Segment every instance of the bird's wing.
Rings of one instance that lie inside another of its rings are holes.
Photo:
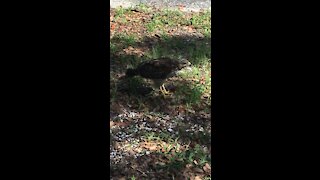
[[[175,70],[175,64],[169,61],[155,60],[151,60],[153,61],[148,61],[142,64],[138,67],[140,75],[143,77],[147,78],[156,79],[163,79],[167,78],[168,75]]]

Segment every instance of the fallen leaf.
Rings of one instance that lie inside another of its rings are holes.
[[[183,5],[179,5],[178,9],[181,11],[183,11],[185,6]]]
[[[112,121],[110,121],[110,128],[112,128],[113,127],[115,123]]]
[[[194,170],[192,171],[198,172],[196,173],[201,173],[205,172],[201,169],[196,167],[192,169]]]
[[[156,143],[146,143],[148,142],[144,143],[143,147],[151,151],[155,151],[159,148],[158,147]]]
[[[211,172],[211,167],[207,162],[204,167],[203,165],[203,170],[208,173]]]
[[[156,162],[155,164],[162,166],[165,166],[166,164],[162,162]]]

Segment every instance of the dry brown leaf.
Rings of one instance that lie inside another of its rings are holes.
[[[115,141],[114,143],[114,147],[115,149],[119,149],[121,145],[119,142]]]
[[[162,166],[165,166],[166,164],[162,162],[156,162],[155,164]]]
[[[112,128],[115,124],[113,121],[110,121],[110,128]]]
[[[150,115],[146,114],[144,115],[150,119],[152,119],[154,118]]]
[[[190,168],[194,166],[191,164],[186,164],[186,168]]]
[[[196,112],[192,109],[187,109],[187,111],[194,114]]]
[[[158,148],[157,143],[151,143],[145,142],[147,143],[144,143],[143,147],[151,151],[156,151]]]
[[[184,10],[185,6],[186,5],[179,4],[178,7],[179,10],[182,11]]]
[[[192,169],[194,170],[192,171],[198,172],[196,173],[201,173],[205,172],[201,169],[196,167]]]
[[[204,167],[203,165],[203,170],[208,173],[212,172],[211,171],[211,167],[207,162]]]

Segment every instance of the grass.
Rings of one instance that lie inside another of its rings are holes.
[[[162,30],[168,27],[172,27],[176,25],[176,24],[183,25],[189,24],[188,23],[187,19],[183,18],[183,13],[182,13],[179,11],[168,10],[164,10],[154,14],[152,17],[150,22],[146,25],[149,32],[153,32],[155,29],[159,29]]]
[[[200,13],[193,16],[190,20],[191,26],[192,24],[195,28],[200,29],[202,30],[211,32],[211,13],[210,11],[207,11]]]
[[[147,158],[141,161],[136,168],[118,166],[114,166],[114,172],[128,171],[125,175],[125,179],[152,179],[148,175],[154,174],[158,178],[177,179],[182,178],[182,172],[190,177],[201,176],[202,179],[211,179],[211,173],[203,170],[205,166],[211,166],[211,154],[210,150],[211,140],[210,108],[211,104],[211,11],[192,13],[187,13],[179,11],[166,9],[160,10],[141,4],[135,7],[126,9],[122,8],[112,9],[110,16],[111,22],[110,61],[111,67],[110,71],[111,79],[110,91],[112,111],[116,112],[116,105],[120,105],[127,112],[137,111],[144,115],[140,119],[130,118],[128,129],[121,129],[122,132],[126,132],[142,141],[127,142],[125,146],[133,149],[137,146],[142,148],[141,152],[149,154],[152,158]],[[172,96],[164,97],[156,90],[142,94],[141,89],[150,86],[150,82],[140,77],[136,77],[121,81],[119,77],[124,74],[126,69],[135,67],[141,62],[158,57],[169,57],[175,59],[187,58],[192,64],[191,68],[182,70],[177,76],[169,79],[165,82],[166,86],[173,85]],[[142,119],[147,121],[148,126],[156,122],[165,121],[164,126],[157,131],[136,129]],[[120,117],[113,118],[113,122],[127,122]],[[134,164],[135,160],[131,160],[129,164]],[[172,128],[169,124],[175,124]],[[180,120],[182,114],[184,119]],[[203,171],[199,174],[199,169]]]
[[[158,167],[160,168],[173,169],[180,169],[184,168],[186,164],[193,164],[194,167],[201,167],[206,163],[211,163],[211,159],[207,156],[207,152],[204,151],[199,144],[196,144],[193,148],[189,146],[182,147],[184,146],[178,142],[179,138],[180,137],[174,138],[172,138],[170,134],[166,133],[158,133],[160,134],[152,133],[146,133],[146,140],[148,141],[165,142],[165,143],[162,148],[156,152],[168,159],[168,164],[164,166]]]

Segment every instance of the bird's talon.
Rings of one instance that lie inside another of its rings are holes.
[[[173,94],[171,93],[167,90],[166,89],[164,85],[162,85],[161,87],[160,85],[160,90],[163,95],[166,96]]]

